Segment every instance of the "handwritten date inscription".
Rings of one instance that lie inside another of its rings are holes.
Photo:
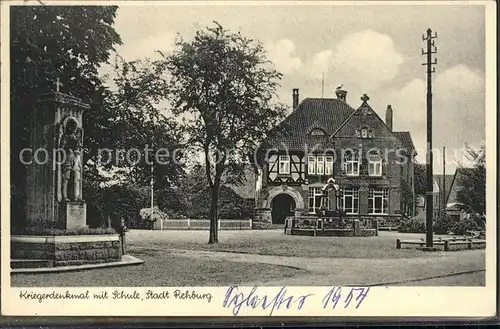
[[[223,307],[228,308],[232,308],[233,315],[238,315],[242,309],[260,309],[269,311],[269,315],[272,315],[275,310],[284,309],[288,310],[294,308],[300,311],[307,301],[312,299],[313,294],[303,294],[295,295],[291,294],[287,291],[286,287],[282,287],[277,294],[262,294],[258,292],[258,287],[254,287],[247,293],[239,291],[237,286],[232,286],[227,289],[223,303]],[[367,297],[370,287],[356,288],[358,287],[332,287],[322,297],[322,305],[319,306],[325,309],[334,309],[338,307],[348,308],[349,307],[359,308],[363,301]]]

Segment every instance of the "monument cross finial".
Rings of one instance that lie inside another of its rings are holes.
[[[60,86],[64,86],[63,85],[60,81],[59,77],[57,77],[56,80],[56,91],[59,92],[60,92]]]
[[[370,99],[368,95],[367,94],[363,94],[363,96],[361,98],[362,101],[365,102],[366,102]]]

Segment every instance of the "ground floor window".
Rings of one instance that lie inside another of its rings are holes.
[[[378,189],[370,188],[369,191],[368,206],[370,214],[388,214],[388,189]]]
[[[316,211],[317,210],[321,208],[323,200],[323,193],[322,188],[318,187],[311,187],[308,192],[309,206],[309,213],[315,213]],[[327,204],[327,208],[329,208],[329,201],[328,199],[326,200]]]
[[[341,202],[343,211],[344,211],[348,214],[355,214],[359,213],[359,192],[358,188],[344,188],[343,191],[342,200]]]

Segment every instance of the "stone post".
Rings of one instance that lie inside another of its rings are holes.
[[[368,202],[369,191],[368,190],[368,186],[364,185],[361,185],[359,189],[359,213],[362,214],[367,214],[369,209]]]
[[[270,228],[272,225],[271,208],[256,208],[255,211],[255,217],[253,221],[252,222],[252,229],[261,229]]]
[[[361,235],[360,231],[361,232],[359,219],[354,219],[353,222],[354,236],[359,236]]]
[[[27,225],[34,226],[57,227],[63,229],[69,229],[86,226],[86,205],[82,198],[82,176],[83,112],[91,106],[74,97],[58,92],[41,95],[33,105],[33,114],[30,120],[30,143],[32,162],[27,167],[26,202]]]

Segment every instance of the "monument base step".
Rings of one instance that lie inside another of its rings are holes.
[[[25,268],[12,268],[11,273],[14,274],[24,274],[31,273],[29,274],[42,273],[53,273],[66,272],[88,270],[115,267],[129,266],[134,265],[142,265],[144,261],[131,255],[126,254],[122,256],[120,260],[111,262],[94,264],[77,265],[73,265],[54,267]]]
[[[39,268],[50,267],[51,265],[51,261],[43,259],[11,259],[11,267],[12,269],[25,268]]]

